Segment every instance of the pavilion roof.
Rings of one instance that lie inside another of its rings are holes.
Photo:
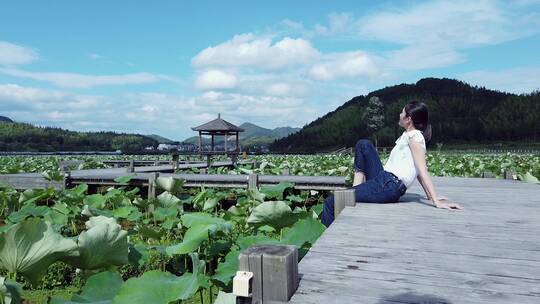
[[[209,132],[218,131],[227,131],[242,132],[245,130],[233,124],[222,119],[221,120],[220,114],[218,114],[218,118],[215,119],[209,122],[208,122],[196,127],[193,127],[192,130],[197,131],[205,131]]]

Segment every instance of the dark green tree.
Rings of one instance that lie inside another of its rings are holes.
[[[375,146],[379,145],[378,144],[377,139],[377,134],[376,132],[380,130],[384,125],[384,106],[378,97],[374,96],[369,98],[366,108],[365,108],[363,117],[366,123],[367,131],[370,132],[374,140]]]

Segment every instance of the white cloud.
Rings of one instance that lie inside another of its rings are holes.
[[[3,114],[15,120],[46,126],[55,126],[80,131],[99,131],[103,130],[121,132],[148,134],[156,133],[174,139],[182,139],[195,135],[190,128],[211,120],[221,113],[223,118],[233,123],[252,122],[265,127],[298,126],[306,124],[319,113],[316,104],[306,104],[305,99],[296,97],[244,94],[229,92],[208,91],[196,96],[189,97],[157,92],[133,93],[114,96],[82,95],[63,91],[42,89],[11,84],[0,84],[0,109]],[[278,84],[274,89],[280,88]]]
[[[38,110],[59,108],[60,107],[67,110],[77,110],[81,111],[88,110],[95,108],[97,109],[98,105],[105,106],[105,97],[94,95],[82,95],[54,90],[48,90],[30,87],[21,86],[16,84],[0,84],[0,103],[10,103],[13,105],[17,105],[22,108]],[[17,106],[13,108],[18,108]]]
[[[286,37],[272,44],[272,39],[268,37],[264,38],[258,37],[252,34],[243,34],[235,36],[230,40],[215,46],[206,48],[198,54],[192,59],[192,63],[196,68],[211,66],[229,66],[238,67],[247,66],[256,68],[275,69],[307,63],[311,62],[319,56],[319,52],[314,48],[309,41],[300,38],[296,39]]]
[[[196,88],[203,90],[222,89],[231,89],[237,86],[237,78],[233,74],[227,73],[223,71],[213,69],[215,70],[209,70],[204,72],[197,76],[195,83]]]
[[[299,98],[259,95],[251,95],[236,93],[229,93],[213,91],[208,91],[198,96],[192,97],[183,97],[160,93],[143,93],[126,95],[127,100],[125,107],[133,108],[148,104],[160,109],[159,116],[153,117],[143,111],[128,111],[124,116],[126,120],[145,124],[150,122],[154,128],[160,128],[166,132],[178,134],[180,139],[195,135],[190,128],[216,118],[219,112],[225,120],[238,124],[249,121],[265,127],[273,127],[289,125],[302,125],[308,122],[316,114],[313,107],[306,107],[304,100]]]
[[[540,90],[540,67],[529,67],[525,68],[517,68],[494,71],[496,70],[480,70],[468,72],[457,75],[457,78],[474,85],[483,86],[489,89],[495,89],[518,94],[525,93],[529,93],[533,91]]]
[[[444,45],[427,45],[418,45],[410,46],[394,51],[388,52],[386,55],[386,59],[385,64],[387,68],[407,70],[414,70],[434,68],[445,67],[464,62],[466,57],[453,49]]]
[[[113,85],[143,84],[148,83],[154,83],[167,78],[161,76],[148,73],[137,73],[117,75],[89,75],[73,73],[51,72],[34,72],[11,68],[0,68],[0,73],[16,77],[25,78],[41,81],[53,84],[60,87],[79,88],[89,88],[98,86]]]
[[[443,1],[426,2],[404,9],[381,12],[362,18],[358,24],[360,33],[363,37],[409,45],[428,42],[435,43],[444,43],[456,47],[468,47],[498,43],[518,38],[524,35],[526,31],[512,27],[511,16],[497,6],[497,2],[484,0],[480,1],[452,0],[454,1],[441,0]]]
[[[348,13],[332,13],[328,15],[329,22],[328,26],[325,26],[318,24],[315,27],[315,32],[320,35],[334,35],[348,31],[350,31],[350,27],[354,24],[354,19],[352,14]],[[289,25],[291,23],[286,23]]]
[[[528,20],[523,15],[519,16],[508,7],[504,7],[501,2],[491,1],[442,0],[417,4],[404,9],[389,9],[385,11],[362,17],[357,22],[359,38],[395,43],[403,47],[380,55],[386,58],[385,67],[392,69],[415,70],[451,66],[466,61],[465,56],[458,50],[501,43],[528,36],[540,32],[538,21]]]
[[[30,48],[23,46],[4,41],[0,41],[0,65],[14,65],[25,64],[29,63],[38,59],[39,57],[38,53]]]
[[[310,69],[309,74],[313,79],[326,81],[340,78],[363,77],[372,77],[377,76],[380,72],[373,59],[367,53],[359,51],[354,52],[334,53],[328,55],[322,63],[316,64]]]
[[[386,75],[403,70],[418,70],[451,66],[466,61],[466,56],[460,52],[465,49],[498,44],[526,37],[540,33],[540,13],[530,7],[539,3],[537,0],[503,1],[482,0],[478,1],[456,0],[440,0],[423,2],[406,2],[405,6],[389,4],[380,5],[378,10],[356,17],[349,13],[330,13],[326,25],[317,24],[311,29],[305,28],[303,24],[289,19],[283,20],[279,25],[290,35],[298,35],[309,38],[319,36],[343,39],[350,41],[388,43],[392,49],[372,54],[384,59],[377,63]],[[320,78],[326,78],[327,70],[318,66],[311,71]]]
[[[278,96],[287,96],[291,94],[291,87],[289,84],[285,83],[275,83],[268,86],[265,91],[267,95]]]

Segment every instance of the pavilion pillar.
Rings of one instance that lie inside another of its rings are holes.
[[[212,134],[211,137],[211,151],[214,151],[214,134]]]
[[[227,138],[228,132],[225,132],[225,152],[229,151],[228,150],[227,143]]]
[[[239,132],[236,132],[236,151],[239,152]]]
[[[199,132],[199,137],[198,141],[199,147],[199,152],[202,152],[202,138],[200,130]]]

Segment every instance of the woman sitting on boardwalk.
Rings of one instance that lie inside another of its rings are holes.
[[[354,162],[355,172],[353,184],[356,202],[379,203],[396,203],[417,178],[425,192],[428,199],[430,199],[435,207],[447,209],[462,209],[458,204],[449,202],[445,198],[439,197],[437,195],[426,166],[426,141],[431,140],[431,128],[428,122],[428,111],[426,105],[420,102],[411,102],[405,106],[400,114],[399,125],[405,129],[402,135],[397,139],[384,168],[375,148],[369,140],[363,139],[359,140],[355,147],[355,157]],[[328,227],[334,220],[334,198],[332,194],[325,201],[321,219],[323,224]]]

